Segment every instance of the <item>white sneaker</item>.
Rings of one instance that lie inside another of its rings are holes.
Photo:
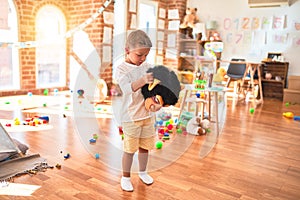
[[[121,188],[125,191],[131,192],[133,191],[133,187],[131,182],[130,177],[123,177],[122,175],[121,182]]]
[[[139,176],[142,181],[146,184],[149,185],[153,183],[153,179],[149,174],[148,176],[147,172],[139,172]]]

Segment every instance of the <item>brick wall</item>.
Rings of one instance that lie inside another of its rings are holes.
[[[14,1],[18,15],[19,29],[19,42],[30,41],[35,41],[35,19],[37,11],[43,6],[48,4],[56,6],[64,13],[67,21],[67,30],[70,30],[82,23],[98,10],[106,0],[59,0],[61,1],[53,0],[17,0],[19,1]],[[27,48],[25,49],[20,49],[20,71],[21,89],[17,91],[0,91],[0,96],[26,94],[29,90],[35,94],[43,93],[43,89],[36,89],[35,54],[35,48]],[[89,34],[89,37],[96,49],[102,60],[102,53],[103,31],[104,24],[103,15],[101,14],[90,24],[83,30]],[[182,19],[185,13],[186,5],[186,0],[162,0],[158,1],[159,8],[172,9],[178,9],[179,11],[180,19]],[[106,81],[109,88],[112,83],[112,63],[102,63],[102,70],[99,76]],[[69,61],[70,53],[72,45],[72,38],[67,38],[67,53],[66,57],[67,63],[67,78],[66,86],[58,89],[62,90],[67,88],[69,81],[69,72],[70,74]],[[177,60],[164,58],[164,64],[171,67],[176,68],[177,64]],[[111,3],[105,10],[106,11],[113,12],[115,4]],[[128,24],[130,24],[130,17],[128,17]],[[104,25],[113,28],[113,25]],[[165,25],[167,29],[167,18]],[[167,38],[167,34],[165,34],[165,41]]]

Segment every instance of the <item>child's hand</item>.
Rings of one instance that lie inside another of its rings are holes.
[[[154,112],[159,111],[162,107],[162,105],[158,104],[153,104],[151,105],[149,110],[152,112]]]
[[[147,84],[153,83],[154,80],[153,73],[147,73],[147,74],[143,76],[143,79],[146,85]]]

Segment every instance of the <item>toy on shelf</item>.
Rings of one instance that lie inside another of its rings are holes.
[[[180,33],[182,33],[184,37],[189,38],[193,38],[193,29],[196,23],[198,23],[200,21],[198,16],[197,15],[197,8],[187,8],[186,11],[186,15],[184,17],[183,21],[180,25],[179,29]]]

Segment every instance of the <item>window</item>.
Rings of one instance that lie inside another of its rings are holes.
[[[39,88],[65,86],[66,82],[66,41],[64,37],[66,30],[66,21],[63,13],[57,7],[50,5],[46,5],[41,8],[38,12],[36,18],[36,40],[37,44],[36,53],[36,82],[37,88]]]
[[[16,10],[12,0],[0,0],[0,59],[0,90],[7,90],[18,89],[20,88],[19,69],[19,61],[18,44],[18,30],[18,26]]]

